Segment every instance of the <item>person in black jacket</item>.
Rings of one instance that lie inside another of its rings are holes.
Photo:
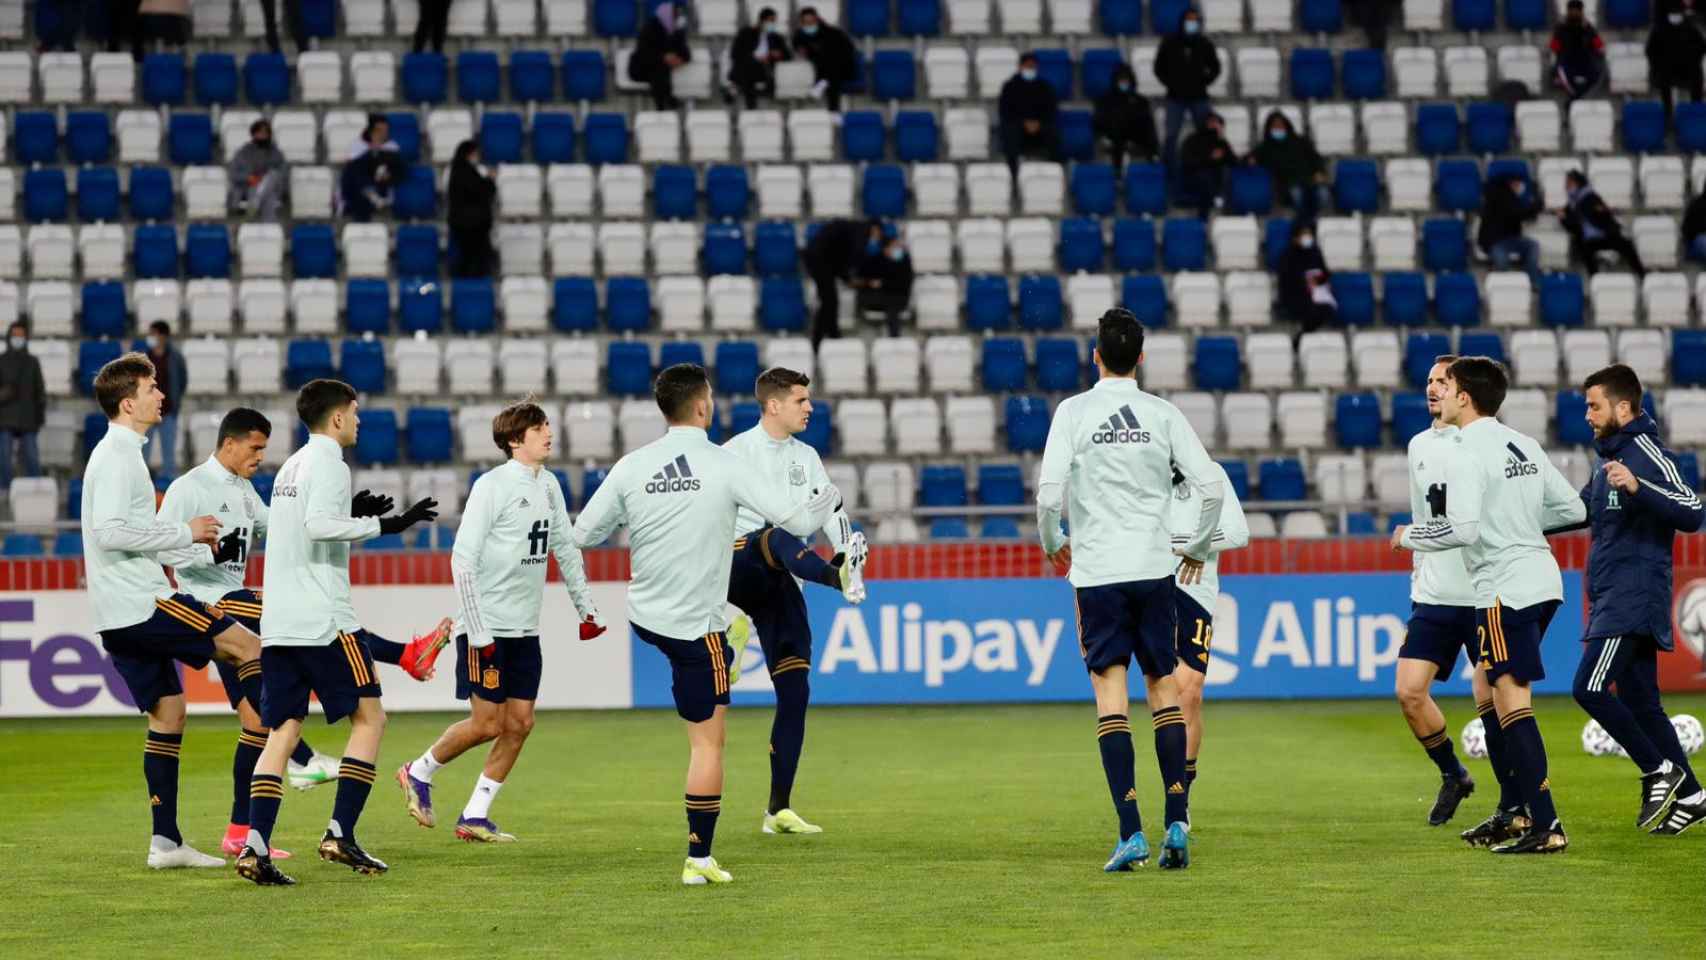
[[[378,211],[390,206],[392,190],[405,174],[406,165],[388,137],[388,127],[382,119],[370,116],[368,127],[364,130],[362,143],[357,145],[357,153],[345,165],[341,173],[339,190],[345,216],[354,222],[368,222]]]
[[[449,233],[458,253],[452,267],[452,275],[458,277],[488,277],[493,273],[494,257],[491,235],[494,219],[495,181],[479,165],[479,148],[475,141],[467,140],[458,145],[450,170],[447,193]]]
[[[1702,192],[1689,202],[1684,214],[1681,225],[1682,237],[1686,252],[1696,260],[1706,262],[1706,192]]]
[[[1327,206],[1330,197],[1327,182],[1325,162],[1311,139],[1294,128],[1289,117],[1282,111],[1275,109],[1264,120],[1264,134],[1261,140],[1246,158],[1248,162],[1262,167],[1269,173],[1275,192],[1288,202],[1299,222],[1313,222]]]
[[[1587,564],[1589,614],[1582,657],[1572,685],[1576,701],[1615,739],[1642,773],[1639,826],[1659,835],[1676,834],[1706,818],[1706,790],[1697,779],[1661,701],[1657,670],[1659,652],[1672,650],[1673,543],[1675,534],[1699,531],[1706,516],[1699,496],[1682,477],[1674,455],[1663,447],[1655,422],[1643,412],[1641,380],[1629,366],[1616,364],[1593,373],[1585,380],[1586,418],[1594,433],[1602,464],[1582,493],[1592,534]]]
[[[842,93],[856,78],[858,67],[856,48],[846,32],[823,21],[814,7],[806,6],[799,9],[798,27],[792,39],[794,49],[813,65],[815,76],[814,95],[822,99],[829,110],[839,112]]]
[[[1673,88],[1686,87],[1693,101],[1700,102],[1706,92],[1706,77],[1702,68],[1702,58],[1706,56],[1706,40],[1697,25],[1689,21],[1683,4],[1670,0],[1664,4],[1664,15],[1655,20],[1646,43],[1645,51],[1649,66],[1650,83],[1659,93],[1665,108],[1667,124],[1671,123],[1673,104]]]
[[[1182,171],[1179,176],[1177,195],[1184,204],[1197,206],[1200,219],[1207,219],[1211,210],[1221,204],[1230,168],[1238,161],[1223,133],[1224,122],[1220,115],[1210,112],[1203,125],[1187,138],[1181,150]]]
[[[1604,41],[1593,25],[1586,20],[1582,0],[1569,0],[1565,18],[1554,28],[1549,47],[1555,59],[1553,81],[1566,95],[1568,101],[1572,102],[1584,96],[1596,86],[1603,75]]]
[[[1537,291],[1540,285],[1539,246],[1537,240],[1523,236],[1523,224],[1536,218],[1542,208],[1539,198],[1530,190],[1522,176],[1513,174],[1489,180],[1484,187],[1477,244],[1488,256],[1496,270],[1519,262]]]
[[[430,46],[433,52],[443,53],[447,32],[449,12],[453,0],[419,0],[419,18],[413,40],[413,52],[422,52]],[[277,33],[270,15],[267,19],[269,43],[275,42]],[[300,12],[292,20],[293,34],[299,29]],[[271,4],[268,0],[265,7],[270,14]]]
[[[23,321],[14,321],[9,330],[5,351],[0,354],[0,490],[9,490],[13,476],[14,451],[21,455],[23,477],[38,477],[41,473],[37,436],[44,424],[47,402],[44,379],[39,360],[29,353],[27,329]]]
[[[691,60],[691,52],[687,42],[687,20],[685,6],[669,0],[657,5],[642,27],[628,65],[628,76],[632,81],[649,84],[655,110],[674,110],[680,105],[673,93],[673,72]]]
[[[1315,240],[1313,225],[1305,224],[1295,229],[1276,270],[1280,309],[1304,334],[1337,321],[1337,307],[1331,293],[1330,274]]]
[[[1027,153],[1040,154],[1055,162],[1060,162],[1060,144],[1057,123],[1059,96],[1052,84],[1038,75],[1039,61],[1035,54],[1027,52],[1020,58],[1019,71],[1003,85],[998,103],[1002,149],[1013,175],[1017,176],[1020,155]]]
[[[759,12],[757,25],[744,27],[737,33],[730,51],[729,77],[731,85],[725,92],[725,98],[731,103],[736,89],[743,96],[746,109],[756,108],[759,94],[774,94],[775,63],[791,59],[789,46],[778,28],[777,14],[774,8],[766,7]]]
[[[1640,278],[1645,276],[1645,267],[1634,244],[1624,233],[1616,217],[1579,170],[1571,170],[1566,174],[1567,205],[1555,214],[1571,236],[1574,254],[1581,259],[1587,273],[1591,275],[1598,271],[1598,253],[1609,250],[1618,253]]]
[[[1129,65],[1121,64],[1114,73],[1112,86],[1095,104],[1093,119],[1094,130],[1109,151],[1116,177],[1120,176],[1127,153],[1137,160],[1152,160],[1158,152],[1158,141],[1152,108],[1149,100],[1137,91],[1134,72]]]
[[[1179,139],[1185,114],[1190,113],[1194,129],[1201,130],[1211,111],[1207,90],[1221,73],[1222,65],[1215,47],[1203,34],[1203,21],[1200,13],[1192,7],[1181,16],[1178,31],[1166,37],[1159,46],[1154,64],[1154,74],[1167,91],[1165,106],[1164,162],[1176,178]]]
[[[1395,9],[1401,5],[1401,0],[1345,0],[1345,13],[1348,19],[1364,29],[1367,47],[1371,49],[1385,50],[1388,24]]]
[[[841,219],[823,224],[809,240],[803,254],[804,265],[815,286],[818,303],[811,335],[814,352],[824,338],[840,338],[838,280],[851,280],[856,268],[867,254],[880,251],[883,237],[882,222],[875,220],[866,221]]]
[[[901,239],[897,236],[887,240],[878,253],[867,253],[861,261],[855,282],[857,310],[861,313],[881,313],[885,317],[889,337],[899,337],[901,316],[909,306],[914,276],[914,270],[908,253]]]

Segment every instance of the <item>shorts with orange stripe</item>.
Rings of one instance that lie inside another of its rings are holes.
[[[259,635],[262,604],[260,591],[243,589],[227,593],[216,605],[218,609],[252,632]],[[237,666],[216,659],[215,666],[231,707],[235,709],[243,698],[243,694]]]
[[[262,651],[262,679],[264,688],[260,713],[264,726],[276,727],[289,720],[306,718],[311,694],[319,699],[327,723],[333,723],[354,713],[361,699],[381,697],[381,689],[370,652],[356,634],[339,632],[329,644],[309,646],[266,645]]]
[[[662,651],[671,662],[673,683],[672,690],[678,714],[689,722],[702,722],[711,718],[717,705],[730,704],[729,666],[734,653],[724,633],[719,632],[692,639],[678,639],[664,636],[636,624],[630,624],[631,628],[640,639]]]
[[[102,645],[111,657],[114,667],[123,679],[134,703],[141,712],[147,713],[163,698],[184,693],[177,663],[181,662],[195,669],[203,669],[215,656],[214,637],[237,625],[230,617],[187,594],[180,593],[156,599],[154,612],[147,620],[135,625],[101,632]]]
[[[1497,602],[1490,608],[1481,608],[1476,611],[1477,640],[1479,644],[1477,663],[1486,670],[1489,682],[1496,682],[1499,677],[1508,675],[1521,682],[1530,684],[1545,678],[1545,672],[1541,652],[1542,639],[1562,601],[1550,600],[1520,608],[1512,608]]]
[[[471,647],[466,634],[456,637],[457,661],[456,698],[465,700],[475,697],[492,703],[502,703],[510,699],[537,700],[542,674],[542,655],[539,638],[535,636],[509,638],[499,637],[485,647]]]

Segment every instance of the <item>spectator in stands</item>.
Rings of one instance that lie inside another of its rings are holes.
[[[1706,262],[1706,191],[1698,194],[1691,200],[1684,213],[1681,226],[1682,236],[1688,255],[1699,261]]]
[[[413,52],[423,52],[429,44],[434,53],[443,53],[447,32],[450,8],[454,0],[419,0],[418,7],[419,11],[417,26],[413,40]]]
[[[386,150],[401,155],[400,146],[390,136],[389,121],[386,115],[378,113],[371,113],[367,115],[366,126],[348,154],[350,159],[358,158],[372,149]]]
[[[1222,65],[1215,47],[1203,34],[1203,22],[1200,12],[1191,7],[1182,15],[1178,31],[1166,37],[1159,46],[1153,68],[1155,76],[1166,89],[1165,112],[1164,162],[1176,180],[1179,140],[1185,114],[1190,113],[1194,130],[1201,131],[1211,111],[1207,90],[1221,73]]]
[[[456,149],[449,176],[447,195],[449,233],[457,249],[457,257],[452,267],[452,275],[458,277],[487,277],[492,274],[494,257],[491,234],[495,219],[494,204],[497,190],[494,178],[481,167],[478,144],[473,140],[464,140]]]
[[[76,52],[78,36],[82,27],[84,0],[35,0],[35,24],[40,52]]]
[[[1151,105],[1148,99],[1137,91],[1134,72],[1130,66],[1122,63],[1114,72],[1112,88],[1096,101],[1093,119],[1095,132],[1109,151],[1116,177],[1120,176],[1127,153],[1135,160],[1152,161],[1158,153],[1158,139]]]
[[[1555,213],[1571,237],[1575,255],[1581,259],[1589,275],[1598,271],[1598,253],[1608,250],[1618,253],[1640,278],[1647,272],[1637,250],[1606,203],[1591,186],[1582,171],[1572,170],[1566,174],[1567,206]]]
[[[259,118],[250,125],[251,139],[238,150],[229,165],[231,206],[265,221],[277,221],[281,201],[286,185],[286,159],[273,141],[269,120]]]
[[[851,280],[857,267],[866,255],[881,250],[883,227],[879,220],[842,220],[825,222],[808,241],[803,256],[805,267],[814,284],[818,302],[812,330],[814,352],[825,338],[840,338],[838,280]]]
[[[673,73],[692,59],[687,40],[687,20],[685,7],[670,0],[657,5],[642,27],[628,65],[628,75],[631,80],[649,85],[655,110],[675,110],[680,105],[673,93]]]
[[[170,483],[176,476],[177,464],[175,443],[178,436],[178,420],[188,381],[186,360],[172,342],[170,325],[165,321],[157,320],[151,324],[146,340],[146,352],[156,371],[156,386],[164,396],[161,407],[162,421],[148,431],[148,440],[156,445],[160,453],[160,467],[156,475],[156,483]]]
[[[853,282],[857,290],[856,303],[859,314],[880,313],[884,316],[889,337],[899,337],[902,314],[909,308],[914,272],[908,251],[898,235],[887,240],[877,253],[867,253],[860,264],[857,279]]]
[[[806,6],[799,9],[798,28],[793,36],[793,48],[813,65],[815,76],[813,94],[824,101],[828,110],[839,112],[842,93],[857,77],[858,67],[856,48],[846,32],[822,20],[814,7]]]
[[[9,491],[13,474],[14,452],[22,458],[22,476],[35,477],[40,475],[37,435],[44,424],[47,404],[44,379],[39,362],[28,350],[27,328],[23,322],[15,320],[10,327],[5,351],[0,354],[0,492]]]
[[[135,54],[140,58],[143,45],[150,41],[156,41],[166,46],[180,48],[186,44],[189,34],[190,0],[142,0],[138,7],[138,21],[135,35]]]
[[[1573,102],[1589,93],[1598,83],[1603,74],[1604,41],[1585,16],[1582,0],[1569,0],[1565,17],[1554,29],[1549,46],[1554,58],[1553,81],[1566,95],[1568,101]]]
[[[1702,58],[1706,56],[1706,36],[1702,35],[1699,28],[1686,17],[1684,5],[1672,0],[1667,0],[1663,5],[1664,13],[1654,21],[1645,47],[1651,85],[1658,90],[1666,110],[1667,125],[1671,123],[1674,87],[1686,87],[1694,102],[1702,101],[1706,77],[1702,69]]]
[[[308,50],[308,43],[301,14],[301,0],[283,0],[286,25],[298,53]],[[260,0],[267,47],[272,54],[281,52],[276,9],[279,0]],[[421,19],[418,25],[414,49],[419,53],[421,49],[420,30],[427,24],[426,11],[438,0],[427,0],[423,5]],[[443,29],[441,25],[439,33],[437,49],[441,51],[443,44]],[[449,0],[443,0],[447,15]]]
[[[1055,162],[1060,162],[1060,144],[1057,123],[1059,96],[1053,85],[1039,75],[1039,62],[1034,53],[1028,52],[1021,57],[1018,72],[1003,85],[998,102],[1000,130],[1003,152],[1015,178],[1021,154],[1040,154]]]
[[[392,188],[404,177],[406,167],[394,143],[388,140],[388,124],[370,115],[368,126],[354,155],[345,165],[340,177],[339,191],[345,217],[356,222],[369,222],[376,212],[390,206]]]
[[[1366,47],[1383,51],[1386,47],[1387,27],[1395,8],[1401,6],[1403,0],[1345,0],[1345,7],[1350,19],[1364,30],[1366,38]]]
[[[1200,219],[1207,219],[1210,211],[1222,204],[1229,169],[1238,161],[1231,146],[1223,135],[1224,121],[1218,113],[1209,112],[1203,125],[1187,137],[1181,149],[1182,170],[1179,177],[1178,195],[1184,204],[1197,206]]]
[[[756,108],[759,94],[772,95],[775,89],[775,63],[791,59],[790,49],[778,26],[777,14],[774,8],[766,7],[760,11],[756,25],[741,28],[734,39],[730,54],[729,85],[725,87],[725,100],[731,103],[737,90],[742,96],[747,109]]]
[[[1310,138],[1296,131],[1289,117],[1278,109],[1271,111],[1264,122],[1264,137],[1247,158],[1249,163],[1260,166],[1269,172],[1276,193],[1287,201],[1295,213],[1298,222],[1312,223],[1329,202],[1326,167],[1322,157]]]
[[[109,26],[107,46],[108,52],[119,52],[121,45],[130,45],[135,58],[140,60],[142,53],[142,41],[139,31],[139,12],[140,0],[111,0],[108,8]]]
[[[1539,246],[1537,240],[1523,236],[1523,223],[1535,220],[1542,208],[1541,202],[1521,175],[1512,174],[1491,179],[1484,185],[1477,244],[1489,257],[1495,269],[1503,269],[1517,262],[1527,274],[1534,288],[1538,290],[1541,278],[1539,267]]]
[[[1337,322],[1337,309],[1330,285],[1330,275],[1323,256],[1315,241],[1313,225],[1305,223],[1296,227],[1278,265],[1277,274],[1280,308],[1289,320],[1298,326],[1300,335]]]

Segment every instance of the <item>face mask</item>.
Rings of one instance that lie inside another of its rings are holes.
[[[1684,18],[1682,14],[1678,13],[1672,13],[1667,16],[1668,22],[1673,25],[1680,25]]]
[[[157,335],[151,335],[146,338],[146,343],[151,350],[157,350],[161,348],[162,344],[161,338]]]
[[[8,342],[11,348],[15,350],[23,350],[27,344],[27,338],[17,336],[9,337]]]
[[[1122,92],[1129,92],[1134,88],[1131,82],[1122,80],[1118,84],[1118,89]]]
[[[1029,68],[1020,71],[1022,78],[1028,81],[1033,81],[1037,79],[1037,70]]]
[[[1183,27],[1185,34],[1193,36],[1198,35],[1201,30],[1201,26],[1200,22],[1193,20],[1189,20],[1185,22]]]
[[[815,24],[803,25],[801,29],[803,33],[808,36],[815,36],[818,31],[818,25],[814,23]]]
[[[762,25],[765,32],[774,35],[777,31],[775,22],[768,22]]]
[[[905,252],[903,248],[896,247],[887,252],[890,259],[897,262],[901,261],[905,257]]]
[[[1315,242],[1313,236],[1304,236],[1299,238],[1299,246],[1304,249],[1310,249],[1314,247]]]
[[[254,142],[260,148],[264,149],[270,147],[271,143],[270,137],[264,137],[260,138],[256,138]]]
[[[1269,137],[1277,141],[1283,141],[1287,139],[1288,131],[1284,128],[1277,128],[1269,131]]]
[[[868,241],[866,248],[867,254],[876,254],[880,252],[881,246],[877,241]]]

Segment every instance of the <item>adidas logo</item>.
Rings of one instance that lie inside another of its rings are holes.
[[[1171,795],[1180,795],[1185,793],[1184,787],[1181,783],[1175,782],[1168,786],[1167,793]]]
[[[1135,788],[1130,788],[1127,792],[1123,799],[1124,801],[1133,802],[1137,801],[1137,796]]]
[[[1550,787],[1549,778],[1544,778],[1539,788],[1542,791],[1549,791]]]
[[[1505,472],[1505,479],[1512,479],[1523,476],[1531,476],[1538,475],[1540,471],[1539,465],[1532,462],[1527,457],[1513,441],[1506,444],[1511,456],[1507,461]]]
[[[695,832],[690,831],[688,839],[692,843],[697,843],[701,842],[699,835]]]
[[[701,490],[701,480],[693,476],[687,460],[684,454],[678,456],[654,475],[644,488],[646,493],[650,494],[695,491]]]
[[[222,502],[219,508],[218,512],[223,513],[230,512],[230,509],[227,503]]]
[[[150,795],[150,802],[152,806],[158,806],[162,804],[162,801],[158,795]]]
[[[1150,443],[1151,435],[1147,430],[1142,430],[1139,423],[1129,405],[1122,405],[1117,413],[1111,415],[1104,424],[1099,425],[1091,440],[1092,444],[1131,443]]]
[[[530,503],[524,496],[519,503],[520,508],[525,509],[530,508]]]

